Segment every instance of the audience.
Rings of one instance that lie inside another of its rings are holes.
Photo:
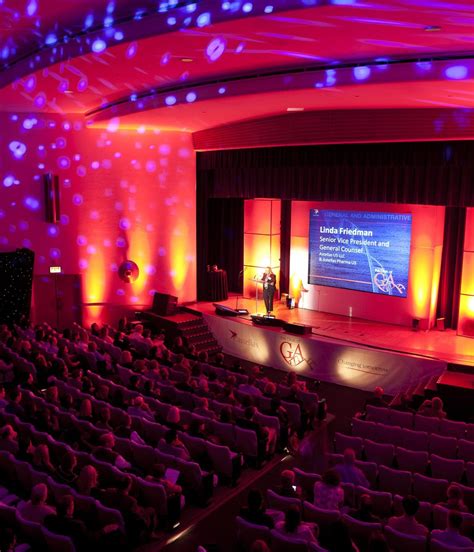
[[[463,500],[464,494],[462,489],[458,484],[453,483],[448,487],[447,492],[447,501],[440,503],[440,505],[450,510],[455,510],[461,512],[466,512],[469,510]]]
[[[274,489],[276,493],[282,496],[292,498],[299,498],[301,495],[301,490],[296,487],[295,482],[295,473],[291,470],[282,470],[280,477],[280,484]]]
[[[356,509],[352,509],[348,512],[351,517],[360,521],[368,523],[377,523],[381,521],[379,517],[372,514],[373,504],[372,497],[367,494],[362,494],[359,499],[359,507]]]
[[[474,547],[474,542],[467,537],[460,534],[460,530],[463,523],[463,516],[458,512],[453,510],[449,512],[447,523],[447,530],[433,530],[431,533],[431,539],[453,547]]]
[[[20,504],[18,507],[18,511],[23,519],[42,524],[47,516],[55,514],[55,509],[52,507],[46,504],[48,496],[48,488],[44,483],[40,483],[32,487],[30,499],[25,503]]]
[[[419,508],[419,502],[416,497],[409,495],[402,499],[402,505],[404,513],[400,516],[394,516],[389,519],[388,525],[397,531],[401,533],[426,536],[429,530],[423,525],[418,522],[415,518],[415,516]]]
[[[340,484],[341,480],[338,471],[331,469],[325,472],[322,477],[322,480],[315,483],[314,488],[314,504],[316,507],[328,510],[339,510],[342,506],[344,502],[344,492]]]
[[[285,536],[294,537],[308,542],[318,542],[310,524],[301,522],[301,517],[300,510],[295,507],[290,507],[286,512],[284,521],[277,522],[275,526],[275,530]],[[316,528],[313,523],[313,527]]]
[[[343,462],[336,465],[334,469],[339,474],[341,482],[345,483],[349,483],[367,488],[370,486],[368,481],[362,470],[355,465],[356,456],[353,449],[348,448],[344,452],[344,457]]]
[[[247,506],[240,509],[239,516],[250,523],[257,525],[263,525],[269,527],[271,530],[274,526],[274,521],[272,517],[266,513],[263,503],[263,497],[260,491],[256,490],[251,490],[248,495]]]

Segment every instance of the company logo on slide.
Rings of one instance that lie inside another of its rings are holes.
[[[280,353],[283,358],[287,364],[293,367],[297,367],[306,360],[303,356],[301,349],[301,345],[288,342],[281,342],[280,349]]]
[[[403,284],[397,284],[394,280],[393,276],[392,271],[388,271],[382,268],[375,268],[375,271],[373,279],[374,284],[383,292],[392,295],[392,291],[394,290],[398,291],[402,296],[406,288]]]

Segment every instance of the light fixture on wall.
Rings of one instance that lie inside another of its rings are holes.
[[[127,283],[131,283],[135,282],[138,278],[140,273],[138,265],[134,262],[130,260],[126,260],[119,266],[118,273],[119,277],[123,282]]]

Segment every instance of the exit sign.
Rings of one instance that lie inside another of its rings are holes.
[[[49,268],[49,272],[52,273],[61,273],[62,270],[60,266],[50,266]]]

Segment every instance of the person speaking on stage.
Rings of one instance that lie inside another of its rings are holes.
[[[273,300],[275,292],[276,286],[276,275],[272,271],[271,267],[267,267],[261,279],[263,283],[263,296],[267,313],[270,314],[273,310]]]

